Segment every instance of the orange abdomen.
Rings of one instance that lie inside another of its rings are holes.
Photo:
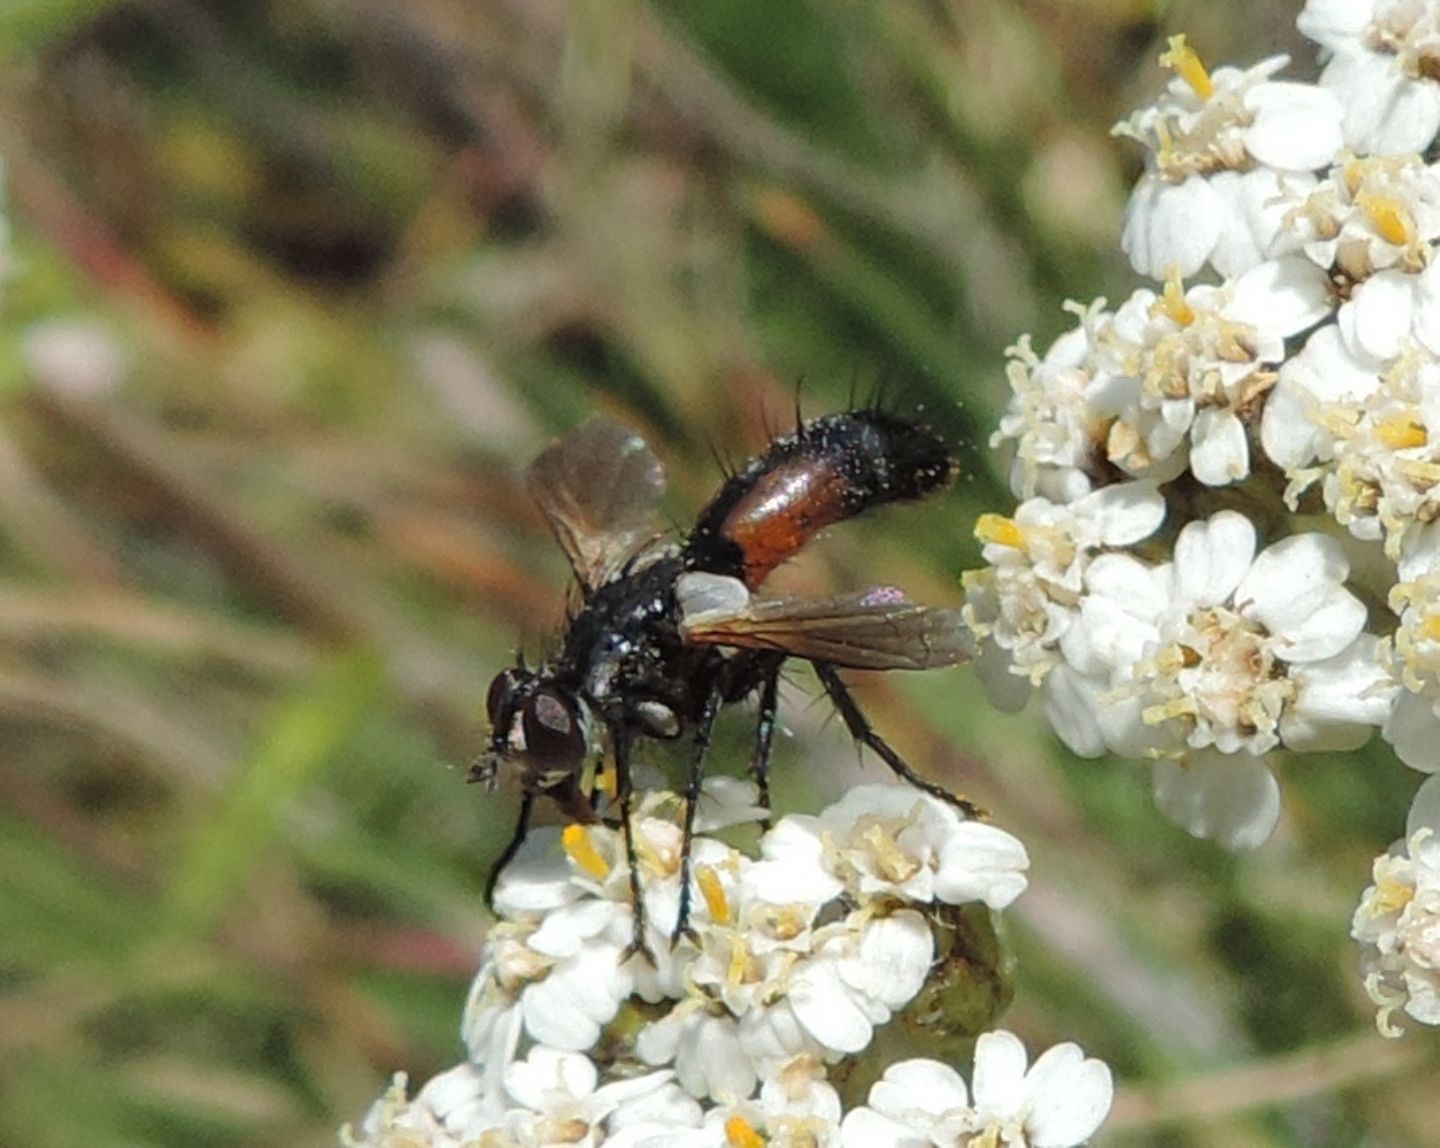
[[[765,454],[754,459],[731,478],[700,516],[684,550],[686,568],[738,577],[753,591],[776,566],[793,556],[821,529],[889,501],[918,499],[947,483],[953,467],[944,443],[930,430],[883,411],[860,411],[818,418],[802,425],[796,433],[775,440]]]

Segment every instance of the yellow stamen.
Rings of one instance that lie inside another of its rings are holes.
[[[580,824],[570,824],[562,831],[562,844],[570,859],[582,870],[597,880],[603,879],[609,874],[611,866],[595,847],[589,828]]]
[[[1402,449],[1427,445],[1428,439],[1426,427],[1411,415],[1401,415],[1377,424],[1376,433],[1381,442],[1390,449]]]
[[[1013,520],[997,514],[987,513],[981,515],[975,526],[975,537],[983,543],[993,543],[1019,550],[1025,549],[1024,532]]]
[[[1168,275],[1161,297],[1156,302],[1153,309],[1182,327],[1187,327],[1195,321],[1195,313],[1186,300],[1183,281],[1177,269],[1172,268]]]
[[[1159,65],[1170,68],[1187,83],[1201,100],[1208,100],[1214,91],[1214,86],[1207,70],[1197,53],[1188,44],[1184,34],[1171,36],[1168,41],[1169,49],[1159,57]]]
[[[696,870],[696,880],[711,916],[715,923],[722,925],[731,924],[731,911],[723,885],[714,867],[701,865]]]
[[[1426,615],[1420,627],[1421,633],[1427,639],[1433,641],[1440,641],[1440,613]]]
[[[739,1115],[735,1115],[726,1120],[724,1127],[727,1141],[733,1148],[765,1148],[765,1140],[748,1121]]]
[[[1382,239],[1396,246],[1406,246],[1410,244],[1413,230],[1410,214],[1402,202],[1395,197],[1361,190],[1355,197],[1356,205],[1367,215]]]

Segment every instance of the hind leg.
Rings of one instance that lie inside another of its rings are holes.
[[[812,665],[827,694],[852,737],[876,753],[892,770],[895,774],[914,787],[962,811],[968,818],[983,818],[987,816],[979,806],[920,776],[904,760],[872,727],[834,667],[826,663],[813,662]]]

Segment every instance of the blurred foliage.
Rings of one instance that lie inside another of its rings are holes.
[[[977,513],[1009,505],[985,439],[1005,396],[1002,349],[1025,329],[1043,342],[1068,325],[1059,302],[1130,290],[1113,241],[1136,158],[1107,138],[1107,126],[1158,85],[1157,44],[1180,27],[1216,62],[1285,49],[1308,61],[1285,3],[1148,5],[1131,0],[688,0],[567,4],[554,0],[11,0],[0,8],[0,138],[15,259],[0,309],[0,872],[0,1142],[31,1146],[328,1144],[401,1067],[416,1081],[457,1058],[456,1020],[485,925],[480,892],[515,805],[464,788],[464,765],[482,740],[484,687],[519,638],[532,652],[560,619],[566,573],[516,478],[551,434],[599,410],[641,427],[669,464],[673,520],[683,524],[717,481],[713,455],[744,457],[799,406],[816,414],[878,389],[925,411],[955,442],[967,473],[953,494],[838,530],[784,576],[813,590],[893,580],[923,600],[954,601]],[[1397,831],[1413,778],[1378,753],[1311,762],[1289,771],[1287,828],[1258,856],[1232,859],[1163,823],[1134,767],[1064,758],[1038,724],[988,712],[967,672],[863,683],[874,718],[925,771],[971,793],[1032,846],[1035,882],[1008,921],[1021,961],[1009,1024],[1036,1046],[1071,1037],[1116,1065],[1126,1083],[1107,1144],[1435,1144],[1433,1037],[1382,1046],[1355,978],[1347,919],[1372,855]],[[852,777],[853,756],[796,678],[777,778],[780,803],[810,801]],[[743,762],[744,715],[735,716],[716,757]]]

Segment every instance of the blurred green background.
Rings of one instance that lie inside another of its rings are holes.
[[[925,409],[956,445],[966,476],[948,495],[836,529],[785,577],[813,591],[896,581],[920,600],[955,603],[977,513],[1011,507],[986,439],[1006,396],[1002,349],[1028,329],[1042,346],[1069,323],[1059,303],[1132,289],[1114,242],[1137,156],[1106,130],[1163,82],[1154,57],[1176,30],[1215,64],[1289,50],[1314,75],[1289,3],[957,0],[685,0],[663,3],[538,0],[6,0],[0,7],[0,146],[11,237],[0,325],[0,1144],[33,1146],[328,1145],[401,1068],[416,1082],[459,1058],[458,1014],[487,923],[479,893],[516,805],[464,785],[465,764],[483,742],[485,686],[519,641],[534,653],[562,616],[567,570],[518,483],[523,464],[555,433],[598,411],[641,427],[670,468],[669,514],[682,525],[719,481],[713,454],[743,459],[800,406],[820,414],[878,386]],[[965,670],[857,682],[875,721],[922,770],[983,802],[1032,849],[1034,886],[1009,915],[1022,973],[1009,1024],[1036,1048],[1068,1038],[1110,1061],[1124,1085],[1103,1144],[1440,1145],[1434,1036],[1381,1043],[1357,980],[1347,921],[1372,859],[1399,832],[1415,778],[1379,753],[1291,764],[1283,829],[1261,853],[1237,860],[1170,827],[1152,810],[1144,769],[1065,758],[1037,720],[992,714]],[[858,776],[855,757],[797,673],[776,769],[780,804],[810,804]],[[749,729],[743,712],[726,722],[718,760],[740,769]]]

